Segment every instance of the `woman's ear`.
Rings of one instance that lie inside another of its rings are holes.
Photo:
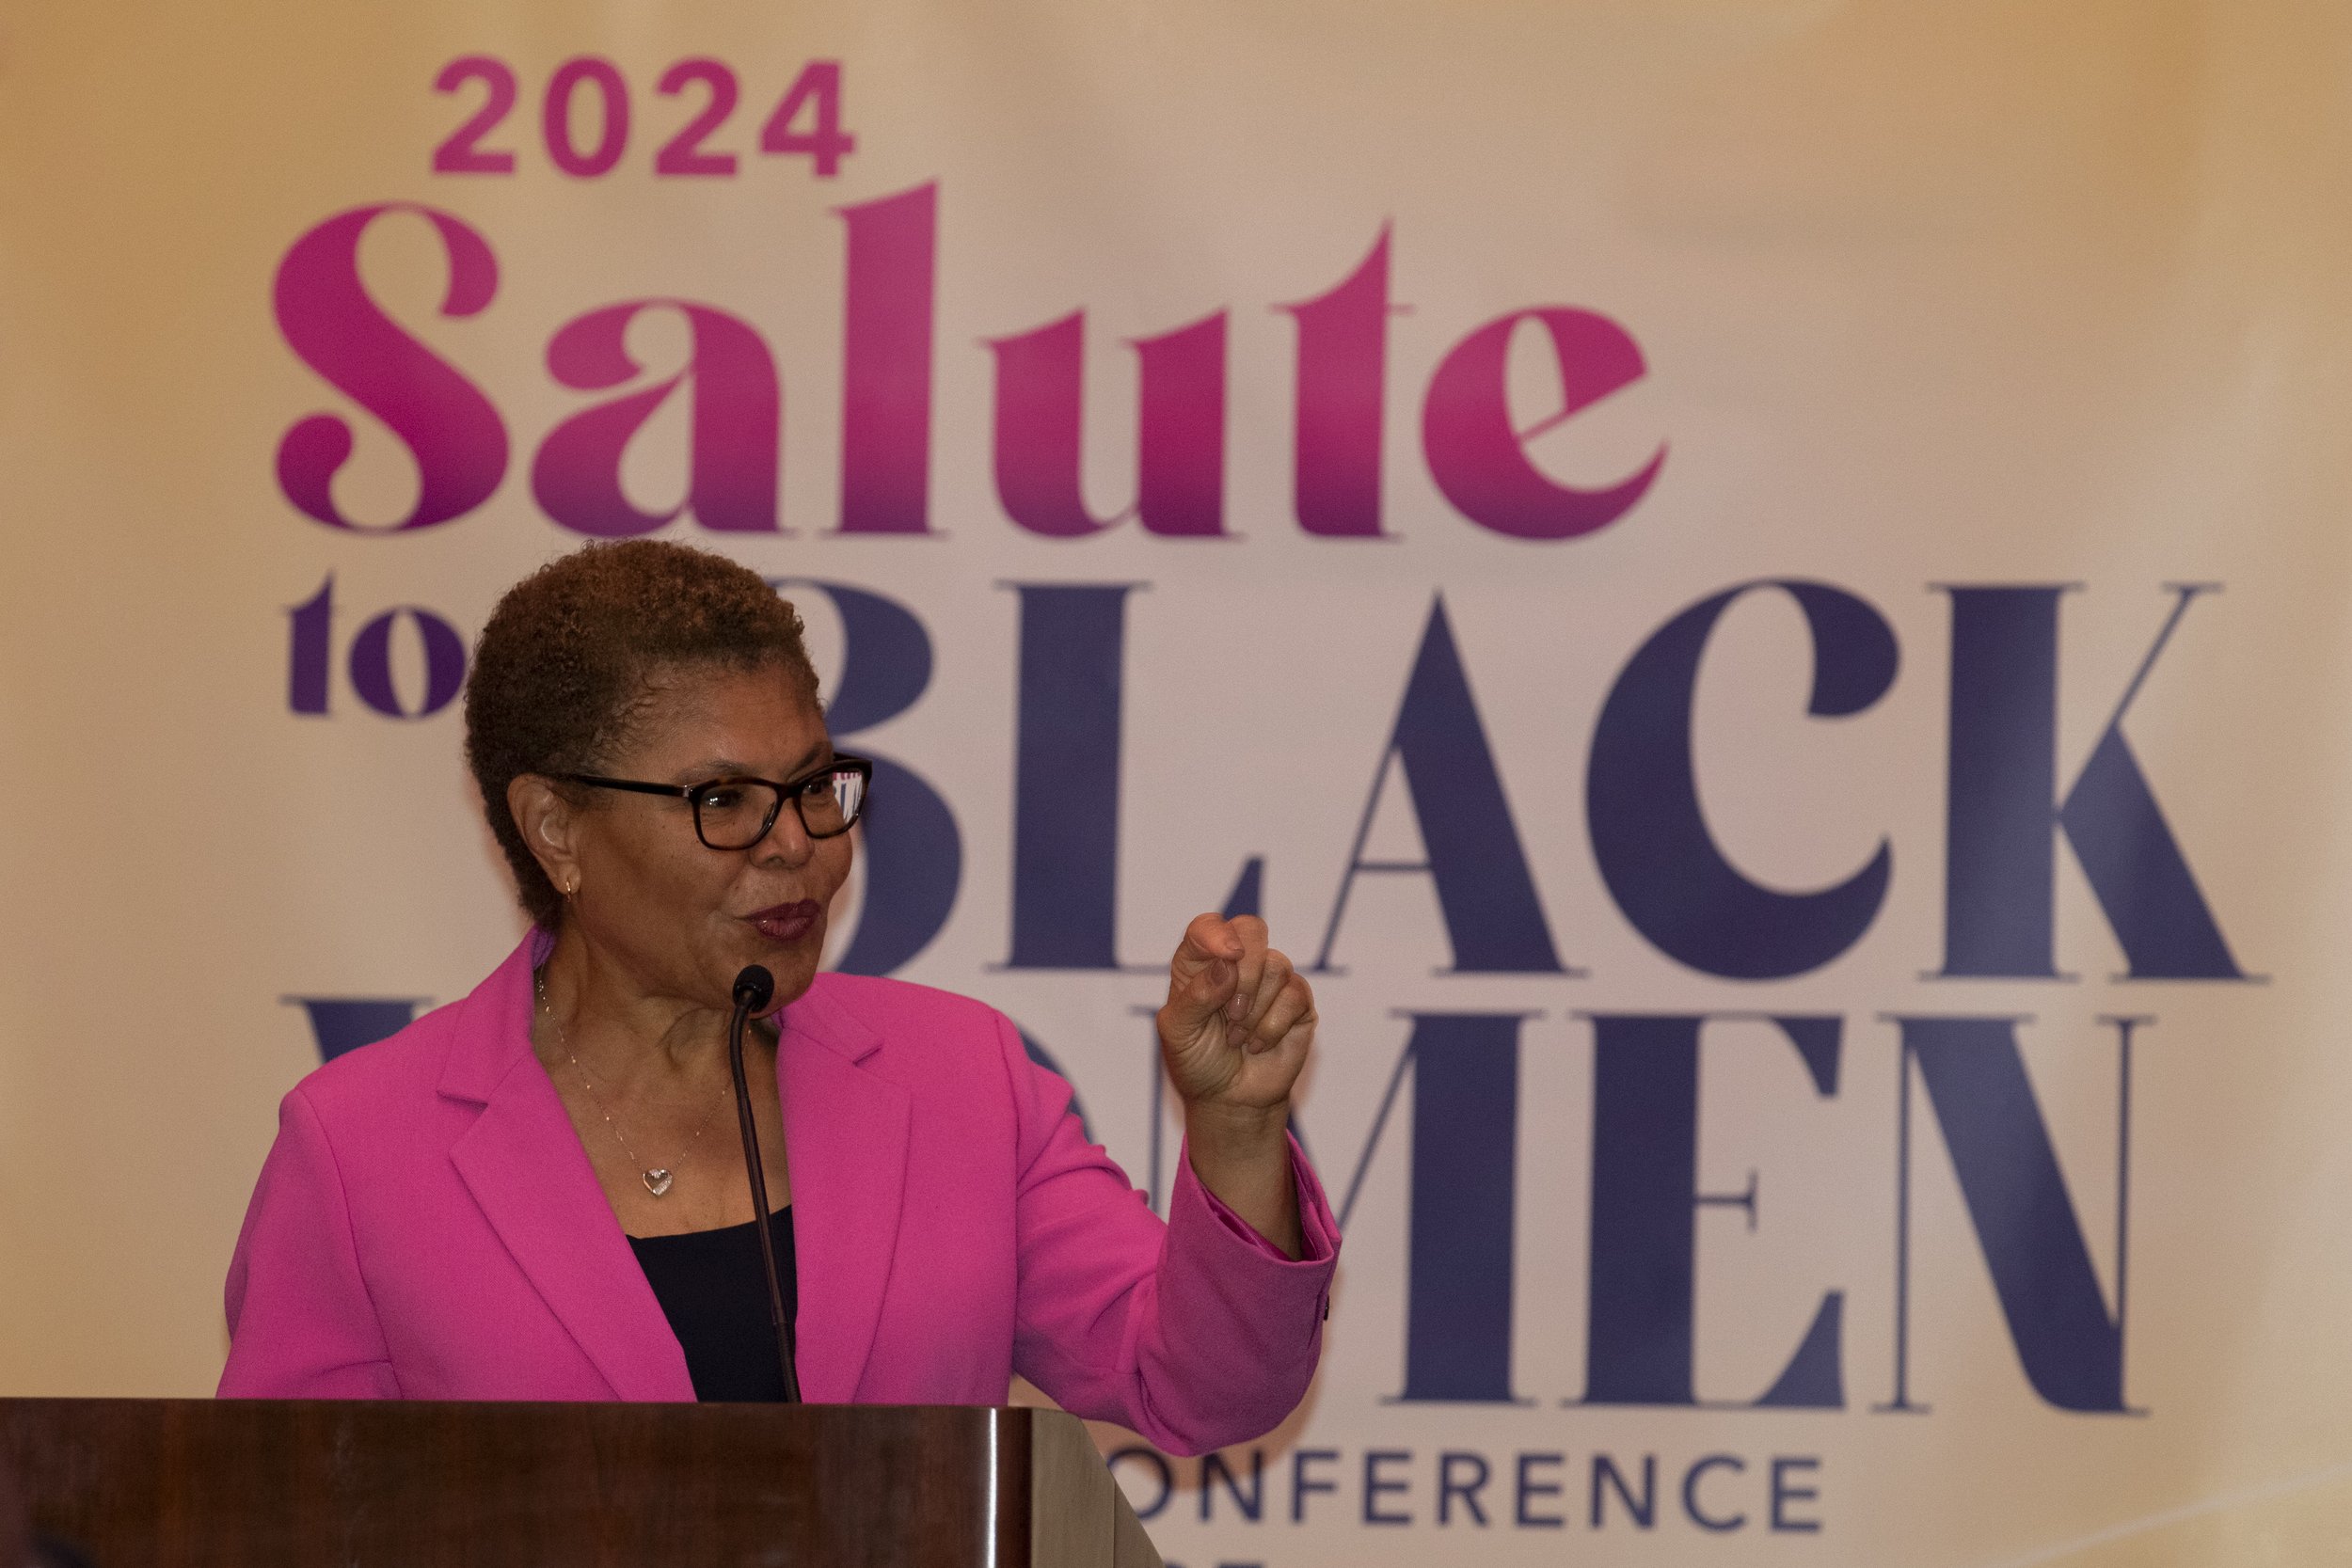
[[[580,874],[576,838],[580,812],[546,776],[526,773],[510,780],[506,793],[508,807],[526,845],[557,892],[568,897],[579,884]]]

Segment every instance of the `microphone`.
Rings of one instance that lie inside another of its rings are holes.
[[[743,1050],[744,1032],[751,1014],[767,1005],[774,992],[774,978],[766,967],[755,964],[740,970],[733,985],[734,1008],[729,1028],[729,1057],[739,1113],[739,1127],[759,1247],[787,1403],[801,1402],[791,1326],[786,1321],[771,1233],[762,1162],[747,1084]]]
[[[734,982],[732,995],[736,1006],[751,1013],[765,1006],[773,996],[773,976],[764,966],[754,964],[744,967]]]

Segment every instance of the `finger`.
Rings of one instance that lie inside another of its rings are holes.
[[[1268,929],[1263,919],[1247,914],[1234,917],[1227,926],[1243,949],[1238,958],[1238,981],[1234,994],[1228,1005],[1228,1021],[1245,1034],[1248,1021],[1254,1012],[1268,952]]]
[[[1188,1038],[1206,1029],[1229,1034],[1232,1027],[1226,1013],[1237,989],[1238,971],[1234,962],[1216,958],[1192,973],[1188,977],[1172,980],[1168,999],[1161,1011],[1163,1033]]]
[[[1294,974],[1271,1002],[1249,1037],[1246,1048],[1252,1055],[1271,1052],[1295,1038],[1309,1039],[1316,1021],[1311,989],[1304,979]]]
[[[1235,1044],[1256,1031],[1262,1020],[1293,977],[1295,968],[1287,956],[1279,950],[1268,948],[1264,953],[1254,986],[1248,986],[1247,965],[1243,970],[1246,994],[1235,999],[1244,1006],[1229,1006],[1229,1018],[1233,1021],[1236,1031]]]
[[[1191,922],[1170,962],[1170,985],[1168,1002],[1163,1010],[1163,1028],[1182,1035],[1192,1035],[1220,1016],[1235,994],[1242,944],[1225,921],[1216,914],[1201,914]]]
[[[1180,983],[1214,962],[1238,960],[1243,955],[1243,943],[1229,922],[1214,912],[1197,915],[1188,925],[1171,960],[1171,981]]]

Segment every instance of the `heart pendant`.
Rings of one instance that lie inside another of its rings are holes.
[[[666,1195],[673,1185],[674,1175],[668,1168],[654,1168],[643,1172],[643,1180],[651,1195],[658,1198]]]

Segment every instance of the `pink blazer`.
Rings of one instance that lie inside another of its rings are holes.
[[[1338,1243],[1336,1220],[1294,1144],[1309,1258],[1289,1261],[1200,1187],[1182,1158],[1165,1225],[1069,1112],[1069,1085],[1030,1062],[1010,1022],[979,1002],[907,983],[825,974],[783,1014],[778,1070],[788,1148],[799,1289],[799,1374],[811,1402],[1002,1403],[1016,1370],[1077,1415],[1120,1422],[1167,1450],[1190,1453],[1248,1440],[1277,1425],[1302,1398],[1315,1367]],[[686,1362],[529,1038],[534,936],[466,998],[315,1071],[289,1093],[230,1268],[226,1295],[231,1347],[219,1390],[222,1397],[691,1401]]]

